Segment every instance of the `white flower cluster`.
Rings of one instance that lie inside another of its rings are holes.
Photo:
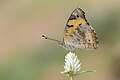
[[[65,63],[64,67],[65,71],[61,73],[67,74],[69,76],[77,75],[81,68],[81,63],[78,62],[80,62],[75,54],[76,53],[69,52],[65,57]]]

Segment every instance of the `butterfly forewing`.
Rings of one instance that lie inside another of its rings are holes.
[[[64,42],[66,46],[73,47],[72,49],[77,49],[75,48],[84,49],[96,49],[98,46],[98,42],[99,44],[97,36],[95,31],[87,21],[85,17],[85,13],[82,9],[78,8],[76,8],[72,13],[69,18],[66,25],[65,30],[65,34],[63,42]]]

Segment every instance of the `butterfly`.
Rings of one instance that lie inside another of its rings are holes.
[[[50,40],[55,41],[61,46],[67,50],[70,51],[72,51],[76,49],[97,49],[98,47],[98,43],[99,43],[97,35],[95,31],[91,25],[90,25],[85,16],[85,12],[80,8],[79,7],[75,9],[71,14],[66,24],[64,31],[64,36],[62,41],[61,41],[47,37],[44,35],[41,36],[45,38],[45,39],[49,39]]]

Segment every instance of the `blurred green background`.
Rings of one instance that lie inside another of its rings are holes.
[[[100,42],[99,47],[97,50],[77,50],[76,53],[81,61],[82,65],[81,71],[86,69],[89,70],[97,70],[97,72],[93,73],[88,73],[77,76],[75,80],[120,80],[120,0],[0,0],[0,80],[68,80],[68,77],[65,75],[59,72],[63,71],[64,57],[66,55],[67,51],[55,43],[51,41],[48,41],[42,38],[41,35],[44,34],[50,37],[62,40],[62,39],[64,32],[64,28],[68,18],[73,10],[78,7],[81,7],[86,13],[86,17],[90,23],[94,28],[96,31]]]

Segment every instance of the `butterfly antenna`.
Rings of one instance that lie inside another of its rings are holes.
[[[48,37],[44,35],[41,36],[44,37],[46,39],[58,42],[62,42],[61,41],[54,39]]]

